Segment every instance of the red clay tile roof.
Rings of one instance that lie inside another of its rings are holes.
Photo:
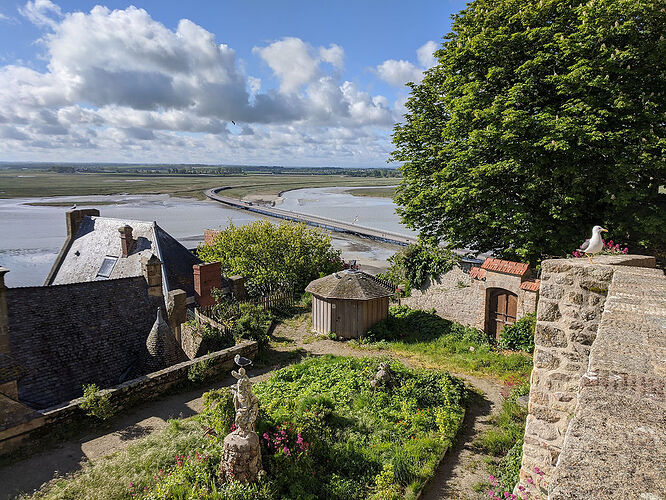
[[[473,279],[477,279],[481,280],[485,279],[486,275],[486,270],[479,267],[472,267],[470,270],[470,277]]]
[[[520,288],[525,290],[530,291],[536,292],[539,291],[540,284],[540,280],[539,279],[533,280],[535,279],[531,279],[525,281],[521,283]]]
[[[493,258],[487,258],[480,268],[490,271],[492,271],[520,276],[524,275],[528,272],[529,264],[504,260]]]

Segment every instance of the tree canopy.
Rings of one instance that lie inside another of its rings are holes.
[[[454,17],[453,27],[436,54],[438,61],[419,84],[412,84],[404,123],[395,126],[393,138],[395,149],[390,158],[404,163],[396,198],[403,221],[423,236],[446,241],[452,247],[494,252],[498,256],[535,261],[546,255],[564,255],[580,245],[595,224],[607,226],[615,239],[628,242],[632,251],[662,251],[666,245],[666,193],[658,191],[666,182],[666,98],[666,8],[663,0],[475,0]]]
[[[197,254],[204,262],[220,261],[223,275],[242,275],[245,279],[245,285],[249,294],[253,296],[263,295],[276,291],[289,291],[301,293],[310,281],[342,269],[342,262],[339,251],[331,246],[330,236],[309,228],[302,224],[287,223],[275,224],[265,221],[257,221],[244,226],[236,226],[232,223],[219,232],[210,246],[203,244],[198,247]]]

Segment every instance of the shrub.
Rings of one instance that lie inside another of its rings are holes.
[[[249,303],[240,303],[238,308],[239,314],[234,323],[232,328],[232,332],[235,338],[239,338],[257,341],[260,349],[267,347],[269,340],[268,329],[272,320],[271,314],[260,306]]]
[[[390,265],[387,271],[379,276],[395,285],[407,284],[409,289],[405,291],[408,295],[411,288],[419,288],[423,286],[427,279],[436,277],[451,270],[458,259],[451,251],[428,242],[420,241],[416,244],[411,244],[388,259]]]
[[[339,250],[332,248],[330,236],[309,228],[302,224],[286,223],[276,224],[266,221],[257,221],[243,226],[236,226],[232,223],[219,232],[212,246],[203,244],[198,247],[197,256],[206,262],[220,261],[223,275],[241,275],[245,277],[245,286],[251,297],[265,295],[278,290],[287,290],[301,294],[310,281],[342,269],[342,263]]]
[[[95,384],[83,385],[83,400],[79,406],[86,411],[87,416],[93,416],[104,421],[110,418],[115,414],[116,410],[111,403],[108,393],[101,393],[99,387]]]
[[[230,329],[218,329],[206,323],[201,323],[195,320],[191,320],[185,323],[192,335],[201,337],[201,342],[199,346],[198,352],[206,353],[218,351],[235,345],[234,337]]]
[[[534,350],[534,335],[536,324],[536,313],[531,313],[524,316],[513,324],[504,327],[500,335],[499,346],[505,349],[516,350],[522,350],[531,354]]]
[[[191,365],[188,369],[187,377],[191,382],[196,383],[200,383],[208,379],[210,375],[210,369],[215,365],[215,360],[211,358],[199,361]]]
[[[233,399],[233,394],[229,388],[225,388],[219,390],[211,391],[204,393],[202,397],[204,410],[198,417],[203,425],[214,430],[217,436],[226,436],[234,423],[235,415],[235,409]]]

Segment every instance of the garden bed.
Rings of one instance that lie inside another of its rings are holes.
[[[390,363],[395,383],[374,388],[370,384],[381,360],[326,356],[319,358],[309,358],[300,363],[277,371],[270,379],[254,386],[261,405],[257,428],[261,442],[265,477],[253,486],[216,482],[224,437],[229,431],[233,416],[233,407],[227,389],[206,393],[204,413],[183,421],[173,421],[167,430],[138,443],[125,451],[86,467],[71,478],[57,480],[35,497],[52,498],[94,497],[99,498],[171,498],[308,499],[413,498],[432,475],[444,451],[450,446],[464,415],[465,390],[462,383],[448,374],[410,370],[395,361]]]

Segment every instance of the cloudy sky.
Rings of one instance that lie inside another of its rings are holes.
[[[210,163],[306,166],[384,166],[391,149],[390,135],[394,122],[401,120],[408,91],[403,84],[421,79],[423,70],[434,64],[432,53],[450,27],[450,14],[464,8],[463,0],[428,0],[282,1],[270,0],[106,1],[99,4],[83,0],[31,0],[26,3],[0,0],[0,161],[49,161]]]

